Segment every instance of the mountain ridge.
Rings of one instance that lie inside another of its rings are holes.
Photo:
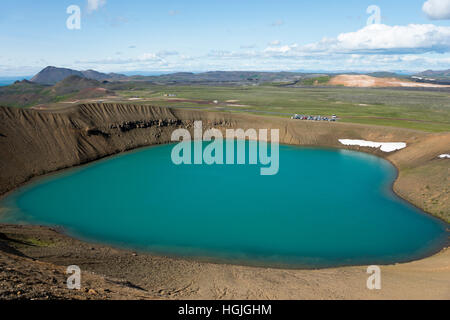
[[[128,78],[127,76],[115,73],[102,73],[91,69],[83,71],[74,70],[74,69],[54,67],[55,66],[48,66],[35,75],[30,81],[36,83],[44,85],[53,85],[71,76],[79,76],[77,77],[101,81],[115,81],[122,80]]]
[[[9,86],[0,87],[0,103],[6,106],[12,106],[23,107],[54,102],[59,100],[68,98],[77,99],[98,98],[107,95],[115,95],[115,93],[107,89],[102,82],[92,79],[85,78],[78,75],[71,75],[51,86],[38,83],[26,80],[18,81]]]
[[[285,82],[296,81],[302,78],[308,78],[318,74],[311,72],[287,72],[282,71],[278,72],[260,71],[211,71],[199,73],[187,72],[176,72],[167,74],[155,75],[135,75],[129,76],[117,73],[104,73],[91,69],[80,71],[72,69],[48,66],[35,75],[30,81],[42,85],[54,85],[68,77],[73,76],[100,81],[116,82],[119,81],[143,81],[168,83],[191,82],[195,83],[206,82],[245,82],[249,83],[262,82]],[[410,76],[387,71],[359,73],[351,72],[341,72],[337,73],[331,72],[325,72],[320,74],[331,76],[335,76],[344,74],[355,75],[359,74],[380,77],[393,77],[405,79],[415,79],[416,82],[422,78],[434,78],[431,80],[439,80],[450,81],[450,70],[427,70]]]

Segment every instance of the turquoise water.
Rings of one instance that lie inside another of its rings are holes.
[[[280,145],[280,172],[274,176],[260,176],[260,165],[174,165],[171,160],[172,144],[148,148],[114,157],[43,179],[20,190],[2,201],[10,210],[1,218],[5,222],[41,224],[62,226],[70,234],[81,238],[163,255],[189,257],[211,261],[253,265],[309,268],[366,264],[385,264],[419,259],[440,249],[447,239],[446,224],[427,215],[395,196],[390,189],[396,175],[396,169],[385,160],[366,154],[342,150],[314,149]]]

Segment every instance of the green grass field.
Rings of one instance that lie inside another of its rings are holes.
[[[129,98],[142,98],[132,102],[135,103],[201,109],[216,111],[242,112],[284,117],[294,114],[317,115],[328,116],[336,113],[340,118],[342,122],[348,122],[408,128],[431,132],[441,132],[450,131],[450,92],[438,92],[414,90],[339,88],[293,88],[278,86],[217,87],[205,86],[161,86],[153,85],[133,90],[116,91],[120,98],[127,102]],[[177,98],[190,101],[176,101],[172,98],[167,97],[163,94],[175,94]],[[220,103],[214,104],[214,99]]]
[[[304,87],[292,87],[290,83],[265,83],[258,85],[245,85],[213,86],[194,84],[158,85],[147,82],[118,82],[106,84],[105,88],[109,89],[108,98],[96,98],[80,95],[77,89],[80,82],[56,85],[51,88],[29,83],[22,83],[2,88],[0,92],[0,105],[19,107],[28,107],[40,104],[56,108],[70,105],[70,100],[76,103],[97,102],[102,101],[188,108],[226,112],[238,112],[283,117],[289,117],[295,114],[330,116],[336,113],[342,122],[347,122],[408,128],[430,132],[450,132],[450,91],[438,91],[389,89],[333,87],[324,85],[330,78],[325,76],[302,80],[300,84]],[[175,97],[165,96],[168,94],[175,95]],[[89,87],[89,83],[80,88]]]

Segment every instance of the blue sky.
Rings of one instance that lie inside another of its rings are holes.
[[[304,1],[300,0],[244,0],[210,1],[200,0],[183,1],[175,0],[160,1],[116,0],[5,0],[1,2],[0,19],[0,76],[23,75],[33,74],[48,65],[82,69],[90,68],[105,72],[162,71],[253,70],[307,70],[354,71],[450,69],[450,0],[345,0],[341,1],[329,0]],[[69,16],[66,11],[71,4],[81,8],[81,30],[69,30],[65,24]],[[381,24],[367,26],[367,7],[377,5],[381,11]]]

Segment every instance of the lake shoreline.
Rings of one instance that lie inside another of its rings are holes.
[[[448,263],[450,256],[450,250],[447,248],[425,259],[393,265],[380,265],[383,278],[383,290],[376,292],[367,290],[365,286],[367,266],[351,266],[322,269],[285,269],[225,264],[162,256],[91,242],[86,242],[64,235],[63,231],[48,227],[24,225],[10,225],[0,224],[0,263],[8,272],[0,274],[3,284],[11,288],[6,292],[0,287],[0,298],[15,299],[15,293],[21,290],[21,295],[26,298],[43,299],[48,296],[65,299],[209,299],[217,300],[224,299],[319,299],[369,299],[441,299],[446,300],[450,298],[446,284],[450,278]],[[82,291],[70,291],[65,288],[65,268],[75,263],[80,266],[82,273]],[[34,283],[44,276],[59,278],[58,283],[44,282],[37,287]],[[22,285],[19,289],[14,287],[13,275],[19,271]],[[49,269],[35,275],[32,270],[39,269],[44,265]],[[92,288],[95,294],[88,293]]]
[[[385,128],[350,124],[329,124],[296,122],[294,120],[272,119],[267,117],[247,116],[247,115],[213,114],[204,112],[189,112],[180,110],[163,110],[157,107],[93,106],[80,106],[78,110],[50,113],[29,110],[13,111],[7,109],[8,119],[11,125],[0,132],[6,137],[0,138],[0,144],[12,134],[18,134],[19,138],[7,145],[9,148],[3,149],[3,157],[16,147],[26,149],[28,143],[12,126],[22,125],[25,132],[30,124],[38,130],[27,130],[39,132],[39,127],[43,132],[49,131],[43,152],[38,152],[37,162],[25,168],[25,173],[15,175],[14,165],[9,166],[12,168],[10,177],[14,177],[5,184],[2,176],[1,190],[1,199],[15,190],[43,176],[140,148],[168,142],[170,132],[177,127],[186,127],[191,130],[193,120],[201,118],[207,121],[210,127],[219,127],[222,130],[227,128],[285,128],[279,141],[289,145],[357,150],[371,154],[374,154],[391,162],[397,170],[397,177],[391,188],[398,197],[419,208],[421,211],[434,215],[445,222],[448,218],[434,214],[433,210],[419,204],[424,200],[408,192],[408,180],[405,185],[403,175],[404,167],[410,167],[418,161],[412,156],[417,155],[417,158],[427,158],[422,163],[418,163],[420,169],[431,165],[428,162],[432,162],[431,169],[435,169],[435,159],[430,160],[432,154],[445,153],[446,141],[450,141],[450,134],[427,134],[407,129]],[[412,145],[414,148],[386,154],[371,148],[348,147],[339,144],[337,138],[354,138],[372,140],[373,141],[407,141],[409,147]],[[132,115],[134,110],[135,118],[142,119],[143,114],[155,127],[145,128],[142,135],[133,132],[114,131],[113,125],[104,126],[101,122],[105,118],[111,122],[120,125],[130,121],[120,115],[124,112],[130,112]],[[402,264],[400,266],[416,265],[418,263],[428,264],[440,257],[446,263],[450,262],[450,255],[447,248],[441,249],[439,253],[418,261]],[[51,131],[44,129],[44,125],[53,124],[53,133],[60,131],[62,125],[66,134],[79,146],[74,149],[66,142],[51,137]],[[95,114],[95,108],[105,108],[105,113],[93,120],[99,124],[86,123],[86,120],[80,119],[80,114]],[[55,146],[69,147],[55,153],[65,161],[58,161],[49,166],[40,159],[49,159],[49,154],[54,152]],[[430,149],[428,145],[427,151],[420,147],[436,140],[437,138],[445,139]],[[205,262],[185,261],[183,263],[198,266],[204,264],[204,268],[210,268],[210,264]],[[84,144],[84,138],[88,144],[96,146],[97,150],[84,150],[79,144]],[[73,150],[77,156],[71,159],[65,159],[64,153]],[[109,147],[103,143],[114,135],[114,143]],[[335,270],[354,270],[359,267],[342,267]],[[238,268],[239,266],[222,265],[224,269]],[[35,236],[39,236],[39,230],[47,230],[37,226]],[[337,141],[331,140],[330,127]],[[302,270],[314,274],[315,270]],[[416,176],[411,177],[421,184],[423,181],[418,181]],[[250,267],[241,267],[241,268],[250,268],[254,273],[258,273]],[[118,116],[113,109],[119,109]],[[23,122],[23,117],[28,118],[26,122]],[[22,153],[24,157],[29,151]],[[0,225],[0,229],[8,226]],[[208,296],[214,299],[214,295]],[[25,142],[25,146],[20,147]]]
[[[137,243],[133,245],[113,239],[109,241],[106,239],[96,238],[94,234],[84,235],[76,230],[72,230],[69,225],[64,226],[45,222],[38,219],[33,222],[26,219],[22,220],[13,218],[16,210],[14,202],[20,195],[41,184],[45,184],[55,180],[76,174],[92,166],[99,165],[108,161],[137,153],[149,151],[154,148],[169,147],[169,145],[154,145],[94,161],[84,165],[38,177],[30,182],[9,194],[11,198],[11,207],[8,206],[8,202],[2,202],[3,206],[12,209],[11,220],[2,220],[5,223],[47,226],[61,231],[64,235],[78,239],[84,242],[116,247],[123,250],[137,250],[144,254],[167,257],[195,262],[236,265],[263,268],[301,270],[315,270],[356,266],[361,266],[369,264],[384,265],[391,265],[395,263],[406,263],[424,259],[440,252],[447,247],[448,234],[444,233],[439,239],[439,244],[435,244],[417,254],[405,255],[396,259],[391,257],[366,259],[371,261],[352,262],[343,260],[332,263],[318,260],[315,265],[312,261],[308,263],[294,262],[295,256],[291,262],[287,259],[278,262],[272,259],[267,261],[245,254],[239,253],[235,258],[227,258],[223,256],[204,252],[199,254],[191,253],[189,247],[169,254],[170,250],[159,250],[148,248]],[[367,156],[359,155],[357,151],[349,151],[349,155],[354,153],[355,157],[363,157],[364,162],[377,158],[377,161],[385,162],[381,166],[387,165],[392,169],[389,181],[383,188],[383,192],[388,192],[389,196],[409,207],[414,208],[414,215],[421,215],[434,221],[444,229],[448,229],[449,225],[441,220],[429,215],[396,195],[391,188],[398,177],[398,171],[390,162],[372,155]],[[318,147],[302,147],[283,144],[279,146],[296,150],[306,150],[340,154],[338,149]],[[150,186],[146,186],[145,190],[150,190]],[[72,216],[76,213],[72,212]]]

